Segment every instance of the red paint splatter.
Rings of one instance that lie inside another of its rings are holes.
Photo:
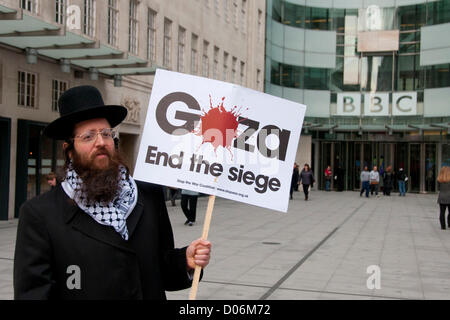
[[[221,102],[215,107],[212,106],[211,95],[210,96],[210,109],[206,113],[204,110],[200,120],[200,126],[192,132],[203,138],[202,145],[206,143],[211,143],[215,152],[219,146],[221,146],[229,150],[231,154],[231,145],[234,139],[238,136],[237,129],[239,124],[240,108],[239,111],[235,105],[231,111],[227,111],[224,106],[225,97],[222,97]]]

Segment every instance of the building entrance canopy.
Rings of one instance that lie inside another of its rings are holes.
[[[70,31],[63,25],[48,23],[31,14],[25,14],[22,9],[12,9],[0,4],[0,44],[22,50],[27,56],[27,63],[36,63],[38,55],[57,61],[63,66],[70,70],[70,65],[89,70],[92,73],[99,73],[112,78],[125,75],[153,75],[157,67],[145,60],[104,44],[74,30]]]

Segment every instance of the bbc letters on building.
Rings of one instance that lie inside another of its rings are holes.
[[[367,116],[410,116],[417,115],[417,92],[393,92],[392,94],[380,92],[362,94],[358,92],[337,93],[337,108],[336,115],[343,116],[358,116],[362,115]],[[362,97],[364,97],[364,103],[362,103]]]
[[[296,154],[306,106],[229,83],[178,73],[161,70],[157,70],[148,109],[134,175],[136,179],[222,197],[285,212],[287,211],[293,164]]]

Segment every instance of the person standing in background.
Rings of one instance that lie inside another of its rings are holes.
[[[440,171],[437,181],[438,181],[440,190],[437,201],[440,207],[440,214],[439,219],[442,231],[446,229],[445,220],[445,213],[447,209],[449,213],[447,216],[447,227],[450,227],[450,167],[443,166]]]
[[[52,190],[56,185],[57,181],[56,178],[56,174],[53,172],[51,172],[47,174],[46,179],[48,184],[51,188]]]
[[[325,178],[325,189],[326,191],[330,191],[332,177],[332,173],[331,166],[328,165],[324,172]]]
[[[193,191],[182,189],[181,194],[181,207],[183,211],[183,212],[187,219],[185,223],[184,224],[186,225],[193,226],[196,220],[196,209],[198,197],[199,193]]]
[[[380,178],[379,173],[377,170],[378,169],[377,166],[374,166],[372,171],[370,173],[370,179],[371,195],[373,195],[374,190],[375,192],[376,197],[378,197],[378,191]]]
[[[370,179],[370,174],[366,165],[360,175],[361,184],[361,188],[360,195],[361,197],[364,191],[365,191],[367,199],[369,197]]]
[[[398,174],[397,172],[397,177],[399,189],[399,196],[405,196],[406,190],[406,182],[408,179],[403,169],[404,168],[400,168]]]
[[[310,168],[309,164],[305,164],[303,169],[300,174],[300,178],[299,180],[302,184],[304,193],[305,195],[305,201],[309,200],[308,199],[309,193],[309,187],[313,185],[315,181],[313,173],[311,169]]]
[[[294,185],[294,191],[298,191],[299,184],[298,179],[299,181],[299,168],[297,163],[294,163],[294,173],[293,173],[295,176],[296,183]]]
[[[298,191],[298,190],[299,172],[297,163],[294,163],[294,167],[291,181],[290,194],[290,199],[293,199],[293,192],[294,190]]]
[[[388,166],[386,169],[386,170],[383,175],[383,181],[384,187],[383,192],[386,196],[390,196],[391,191],[393,187],[393,184],[394,176],[392,172],[392,166]]]
[[[337,187],[337,191],[341,192],[342,191],[344,190],[344,177],[345,175],[344,170],[340,164],[339,164],[336,170],[335,169],[335,174]]]

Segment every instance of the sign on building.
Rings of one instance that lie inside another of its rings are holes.
[[[341,116],[358,116],[362,115],[367,116],[406,116],[417,115],[417,92],[395,92],[391,95],[385,92],[367,93],[364,94],[364,105],[361,100],[362,94],[358,92],[345,92],[337,94],[337,104],[336,115]],[[392,98],[390,101],[390,95]]]

